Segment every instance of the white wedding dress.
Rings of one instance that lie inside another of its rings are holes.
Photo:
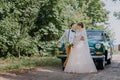
[[[87,36],[86,38],[86,33],[83,29],[82,31],[76,32],[76,35],[74,39],[74,47],[71,48],[71,51],[69,56],[68,61],[67,63],[64,71],[66,72],[79,73],[90,73],[97,72],[97,70],[90,54],[90,52],[87,41],[86,42]],[[85,40],[83,41],[84,40],[80,40],[80,37],[83,36]]]

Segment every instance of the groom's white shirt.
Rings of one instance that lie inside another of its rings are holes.
[[[67,29],[59,40],[61,42],[62,41],[66,41],[64,42],[68,41],[69,43],[73,43],[73,40],[76,33],[74,32],[70,29],[68,29],[68,31]]]

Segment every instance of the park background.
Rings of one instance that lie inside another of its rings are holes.
[[[119,9],[118,9],[120,1],[118,0],[66,0],[0,0],[0,58],[1,64],[8,64],[6,67],[1,65],[1,69],[5,69],[18,68],[21,66],[37,66],[49,64],[48,65],[60,64],[58,60],[54,57],[56,55],[57,51],[57,47],[56,43],[60,36],[63,34],[64,30],[69,28],[71,23],[76,22],[76,23],[81,22],[85,23],[86,29],[91,29],[91,28],[103,30],[110,34],[111,35],[109,35],[112,42],[117,41],[118,45],[120,40],[119,37],[119,32],[117,28],[119,28],[119,20],[120,16]],[[117,4],[117,8],[113,6]]]

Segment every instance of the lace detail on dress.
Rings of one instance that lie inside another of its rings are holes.
[[[82,32],[77,32],[73,41],[73,43],[75,46],[79,44],[78,43],[82,41],[83,42],[85,40],[81,40],[81,37],[85,37],[84,36]]]

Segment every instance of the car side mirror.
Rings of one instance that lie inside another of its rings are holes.
[[[107,41],[110,41],[110,38],[107,34],[106,37]]]
[[[110,38],[107,38],[107,41],[110,41]]]

